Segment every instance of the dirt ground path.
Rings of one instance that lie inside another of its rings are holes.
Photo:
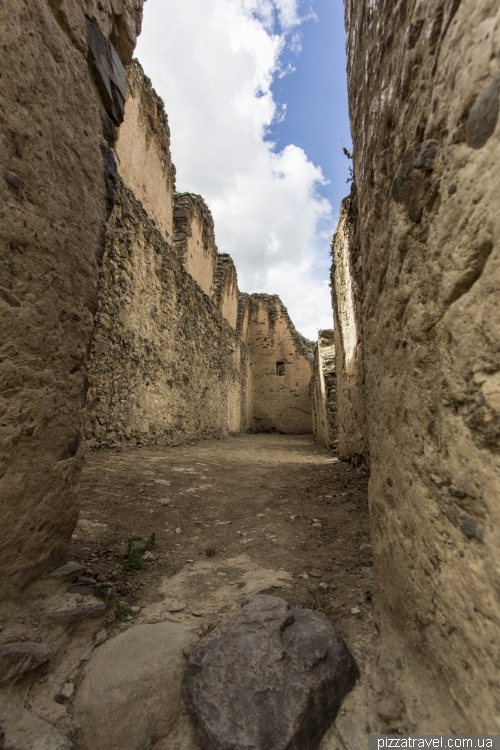
[[[323,610],[346,640],[363,673],[371,655],[374,631],[371,609],[372,576],[367,499],[367,475],[340,461],[308,436],[264,435],[249,435],[179,447],[130,449],[95,452],[88,456],[80,487],[82,508],[70,551],[71,558],[87,566],[82,582],[112,582],[119,595],[116,626],[121,630],[140,622],[156,622],[167,619],[198,625],[201,637],[240,605],[249,594],[259,591],[284,597],[292,605]]]

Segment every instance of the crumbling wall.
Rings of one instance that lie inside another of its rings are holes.
[[[369,489],[376,579],[376,616],[383,640],[378,662],[384,671],[383,691],[397,697],[384,713],[387,721],[415,732],[485,733],[498,731],[500,707],[498,632],[500,627],[500,503],[500,386],[500,211],[500,129],[498,125],[500,76],[500,11],[497,0],[423,0],[399,3],[346,0],[349,93],[358,206],[357,229],[363,278],[362,327],[371,472]]]
[[[172,163],[170,148],[170,131],[163,103],[154,90],[150,80],[145,75],[140,63],[135,60],[127,68],[127,97],[125,107],[124,120],[120,128],[116,148],[120,177],[142,203],[150,218],[154,220],[166,239],[172,234],[173,214],[173,204],[175,189],[175,168]]]
[[[99,293],[99,306],[89,360],[88,437],[94,445],[115,445],[120,443],[168,445],[188,442],[211,437],[223,437],[249,428],[246,399],[251,383],[251,356],[248,348],[184,267],[180,258],[165,240],[132,192],[120,184],[116,204],[107,226],[106,252],[103,260]]]
[[[313,415],[313,431],[317,440],[327,447],[337,447],[337,384],[335,355],[334,330],[325,329],[318,332],[318,340],[314,351],[313,376],[311,383]]]
[[[217,263],[213,286],[213,298],[215,303],[231,326],[236,329],[237,325],[238,309],[238,300],[239,296],[237,274],[234,262],[228,254],[219,254],[217,257]]]
[[[207,295],[211,296],[213,290],[212,288],[217,262],[217,247],[215,243],[214,223],[210,210],[201,196],[188,193],[177,193],[174,197],[174,231],[172,245],[182,261],[186,269]]]
[[[334,314],[334,333],[336,368],[338,374],[337,399],[339,416],[338,423],[338,450],[341,459],[350,461],[355,464],[368,463],[369,455],[365,413],[365,395],[363,347],[362,294],[362,266],[361,247],[357,233],[358,228],[357,215],[357,194],[354,186],[350,196],[344,199],[341,205],[338,224],[332,243],[332,268],[331,277],[332,303]]]
[[[312,374],[312,366],[303,342],[293,325],[284,306],[277,295],[254,294],[247,296],[248,316],[246,340],[253,354],[254,414],[255,429],[262,431],[279,431],[285,433],[312,433],[312,412],[310,388],[310,381]],[[245,300],[242,294],[240,312],[242,327],[245,315]],[[278,362],[283,364],[283,374],[278,374]]]
[[[81,468],[81,438],[85,398],[85,356],[96,308],[97,263],[102,253],[101,237],[106,215],[106,188],[102,152],[102,119],[120,121],[120,68],[130,60],[141,20],[142,0],[118,0],[114,2],[26,0],[6,0],[0,4],[0,100],[1,173],[0,188],[0,302],[2,325],[0,348],[0,407],[2,424],[0,458],[0,592],[9,595],[63,559],[78,512],[73,490]],[[108,63],[107,98],[102,93],[106,88],[96,66],[105,59]],[[119,53],[107,42],[111,38]]]

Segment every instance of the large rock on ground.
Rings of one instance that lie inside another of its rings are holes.
[[[197,646],[189,659],[183,682],[183,695],[204,750],[311,750],[316,747],[325,731],[335,718],[343,698],[354,685],[358,675],[356,663],[342,639],[324,614],[309,610],[295,609],[282,599],[259,594],[247,600],[242,609],[223,623]]]
[[[178,719],[181,708],[181,681],[186,662],[186,655],[195,643],[196,637],[191,629],[178,623],[164,622],[136,626],[121,634],[98,649],[90,662],[86,676],[74,704],[75,718],[80,729],[79,746],[83,750],[94,750],[98,748],[125,748],[129,750],[143,750],[149,740],[152,744],[168,735]]]

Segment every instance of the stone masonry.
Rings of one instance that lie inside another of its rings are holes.
[[[302,337],[298,334],[281,301],[277,295],[254,294],[240,296],[240,331],[253,353],[253,388],[255,429],[259,431],[279,431],[287,433],[303,433],[312,432],[312,411],[310,389],[312,370],[310,355]]]
[[[156,93],[138,61],[134,60],[127,68],[127,95],[123,122],[119,129],[116,151],[119,172],[123,180],[141,202],[148,215],[166,239],[170,241],[173,230],[173,205],[175,190],[175,168],[171,160],[170,147],[170,130],[163,102]]]
[[[334,337],[334,331],[328,329],[318,331],[318,340],[314,351],[313,376],[311,383],[313,414],[313,431],[318,441],[329,448],[336,448],[338,443],[337,436],[337,382]]]
[[[364,454],[367,443],[371,469],[369,492],[376,581],[376,619],[383,640],[378,659],[380,693],[395,695],[393,718],[412,732],[497,733],[500,713],[499,653],[500,606],[499,507],[500,479],[500,319],[499,314],[500,160],[500,10],[497,0],[405,0],[399,3],[346,0],[349,99],[354,149],[355,191],[344,205],[341,226],[334,243],[336,325],[344,344],[340,346],[339,387],[340,440],[343,456]],[[366,436],[357,431],[363,421],[359,403],[364,402]],[[355,441],[347,438],[352,425],[356,425]]]
[[[174,224],[173,247],[181,259],[187,272],[195,279],[206,294],[211,296],[213,280],[216,268],[218,255],[215,240],[214,224],[210,210],[201,196],[188,193],[177,193],[174,198]]]
[[[232,259],[228,254],[218,254],[215,274],[213,282],[213,298],[215,303],[219,308],[226,319],[233,328],[237,328],[239,289],[236,268]]]
[[[253,430],[311,432],[311,412],[309,386],[311,367],[304,344],[277,297],[246,295],[249,309],[244,330],[238,319],[239,292],[235,266],[230,256],[217,253],[213,217],[201,196],[185,193],[172,193],[175,170],[171,163],[168,124],[161,103],[139,64],[134,61],[127,71],[128,93],[124,121],[118,142],[118,171],[115,200],[106,228],[105,250],[100,274],[98,304],[88,364],[88,440],[90,446],[137,445],[170,445]],[[135,154],[141,153],[157,176],[161,204],[151,199],[154,181],[143,180],[135,168],[140,163]],[[255,328],[256,317],[263,317],[271,335],[264,338]],[[284,358],[285,378],[277,375],[276,362]],[[275,410],[268,402],[270,396],[277,398]]]
[[[344,199],[341,206],[337,228],[332,243],[332,270],[331,277],[332,303],[335,324],[334,336],[338,394],[337,398],[342,410],[341,418],[338,422],[338,442],[339,458],[348,460],[357,465],[370,463],[366,429],[362,321],[361,311],[362,299],[362,271],[357,216],[357,193],[354,185],[350,196]]]
[[[113,445],[118,443],[168,445],[236,433],[253,427],[247,422],[246,395],[251,377],[251,354],[213,302],[184,268],[180,258],[164,239],[132,192],[120,183],[116,206],[107,224],[107,244],[101,272],[99,303],[89,361],[88,437],[95,445]]]

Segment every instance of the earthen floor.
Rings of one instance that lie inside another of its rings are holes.
[[[342,634],[363,671],[371,656],[374,634],[371,606],[372,578],[366,474],[341,461],[307,435],[294,436],[262,434],[207,441],[188,446],[97,451],[88,455],[80,487],[82,508],[72,544],[71,558],[86,565],[84,580],[111,581],[118,592],[117,628],[124,629],[139,623],[171,619],[199,626],[201,637],[257,590],[284,597],[293,605],[323,610]],[[127,571],[125,557],[130,539],[135,549],[154,535],[154,545],[139,571]]]

